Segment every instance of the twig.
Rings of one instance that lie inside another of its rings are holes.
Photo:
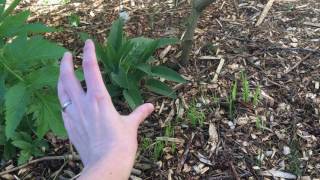
[[[315,27],[320,28],[320,23],[304,22],[303,24],[308,26],[312,26]]]
[[[232,162],[230,160],[229,165],[230,167],[233,175],[236,180],[240,180],[240,177],[235,168]]]
[[[313,53],[310,53],[307,55],[299,61],[293,66],[285,72],[284,73],[284,74],[288,74],[289,73],[296,68],[304,61],[309,58],[312,54]]]
[[[185,162],[187,158],[190,148],[191,145],[195,135],[195,133],[192,133],[191,138],[185,149],[184,153],[181,159],[179,164],[178,165],[177,169],[177,173],[180,173]]]
[[[80,160],[80,158],[77,154],[76,156],[74,155],[66,155],[64,156],[50,156],[37,159],[31,161],[27,163],[17,167],[1,172],[0,171],[0,176],[2,176],[9,173],[13,172],[26,167],[32,164],[44,161],[55,160]]]
[[[222,57],[220,61],[220,62],[216,70],[216,72],[212,81],[213,82],[215,83],[218,79],[218,77],[221,71],[225,61]]]
[[[211,177],[207,179],[210,180],[218,180],[229,179],[233,179],[233,177],[231,176],[218,176],[216,177]],[[253,176],[252,175],[250,172],[245,172],[245,173],[238,175],[242,178]]]
[[[271,8],[273,4],[274,0],[269,0],[262,12],[261,15],[258,20],[255,26],[259,26],[263,21]]]
[[[304,48],[291,48],[275,47],[271,47],[264,50],[267,50],[265,51],[272,50],[280,50],[289,51],[293,51],[308,52],[313,53],[320,54],[320,50],[316,49]]]

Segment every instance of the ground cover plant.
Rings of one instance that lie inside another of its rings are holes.
[[[19,154],[18,164],[26,162],[32,156],[42,156],[47,149],[48,143],[41,138],[49,131],[53,131],[57,135],[61,137],[66,137],[66,133],[64,129],[62,121],[59,114],[60,110],[60,106],[57,100],[56,91],[56,86],[58,75],[58,60],[66,50],[66,49],[45,39],[39,34],[43,33],[56,31],[40,23],[25,23],[30,14],[30,11],[24,11],[14,14],[13,11],[20,1],[15,0],[5,9],[6,1],[1,1],[0,18],[0,32],[1,36],[0,55],[0,132],[1,157],[7,160],[12,158]]]
[[[103,64],[104,69],[106,86],[108,87],[108,90],[112,97],[122,95],[132,109],[143,103],[143,98],[141,94],[141,88],[144,87],[151,91],[164,96],[175,98],[177,93],[163,82],[159,80],[159,78],[180,83],[184,83],[187,81],[173,70],[163,65],[153,65],[152,63],[155,59],[153,56],[157,49],[168,45],[177,43],[179,41],[175,38],[161,38],[156,40],[144,37],[128,38],[123,31],[124,21],[120,18],[113,23],[106,42],[102,43],[103,44],[96,43],[97,55]]]
[[[138,85],[143,101],[154,103],[155,111],[140,127],[138,136],[139,147],[131,179],[282,179],[316,179],[320,177],[319,137],[320,133],[319,114],[320,102],[319,91],[320,87],[319,60],[319,35],[320,3],[316,0],[284,1],[217,0],[201,12],[194,30],[192,44],[187,65],[181,65],[182,49],[180,42],[161,47],[152,54],[154,58],[147,62],[148,65],[173,67],[188,82],[184,83],[176,83],[154,75],[145,76]],[[44,35],[47,39],[62,44],[74,53],[75,61],[75,68],[81,69],[81,62],[83,42],[78,35],[82,31],[95,38],[97,45],[103,45],[103,50],[108,48],[108,37],[111,33],[112,25],[122,13],[126,15],[126,21],[123,25],[123,33],[127,42],[137,37],[147,37],[154,41],[167,37],[175,37],[183,41],[193,4],[188,1],[172,0],[150,1],[98,1],[88,0],[86,1],[71,1],[67,4],[55,5],[40,4],[33,1],[22,1],[18,7],[17,13],[29,8],[31,14],[28,23],[40,22],[65,30]],[[20,167],[18,161],[20,150],[14,146],[16,157],[0,161],[0,178],[5,179],[68,179],[77,177],[82,169],[81,161],[75,158],[77,154],[67,139],[58,138],[51,130],[45,136],[45,144],[38,140],[36,133],[28,131],[17,136],[35,147],[32,152],[40,150],[41,156],[34,155]],[[118,71],[106,71],[104,59],[99,57],[101,68],[106,84],[122,89],[113,99],[117,109],[124,114],[131,110],[122,92],[129,89],[120,86],[112,80],[111,74]],[[174,99],[149,91],[145,83],[150,77],[159,80],[176,91]],[[6,89],[16,84],[18,80],[12,76],[10,81],[6,79]],[[25,123],[24,118],[16,130],[18,134]],[[2,133],[6,122],[1,118]],[[1,114],[4,119],[6,110],[2,109]],[[11,43],[14,38],[9,38],[7,43]],[[46,92],[49,86],[43,88]],[[269,12],[264,11],[269,8]]]

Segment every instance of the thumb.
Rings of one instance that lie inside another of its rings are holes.
[[[127,118],[130,124],[132,122],[137,129],[139,125],[154,111],[154,107],[153,104],[149,103],[146,103],[136,108]]]

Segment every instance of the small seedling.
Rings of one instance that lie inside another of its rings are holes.
[[[144,151],[148,149],[151,145],[152,144],[152,140],[150,138],[146,137],[144,139],[143,137],[142,144],[142,150],[144,150]]]
[[[260,100],[261,96],[261,91],[260,86],[257,86],[254,94],[253,101],[253,105],[256,107],[258,104]]]
[[[242,71],[241,70],[241,74],[242,88],[242,98],[245,103],[248,103],[250,100],[249,93],[250,95],[249,84],[249,83],[247,79],[247,75]]]
[[[156,141],[155,145],[154,143],[153,159],[155,160],[159,160],[163,154],[163,150],[165,147],[165,145],[163,141]]]
[[[256,120],[256,128],[261,129],[259,130],[263,129],[263,122],[260,117],[257,117]]]
[[[235,103],[237,96],[237,81],[235,81],[232,86],[232,89],[230,95],[228,97],[227,102],[228,100],[229,114],[229,118],[232,119],[234,118],[235,107]]]
[[[69,24],[74,27],[78,27],[80,23],[80,18],[77,14],[73,14],[73,12],[68,18]]]
[[[174,135],[174,130],[171,124],[172,123],[168,123],[168,124],[165,129],[165,136],[168,137],[173,137]]]
[[[190,107],[187,113],[187,119],[189,119],[190,120],[193,127],[196,127],[198,124],[201,128],[202,127],[205,119],[205,115],[203,111],[199,111],[196,106],[194,102]]]

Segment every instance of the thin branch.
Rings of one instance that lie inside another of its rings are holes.
[[[37,159],[30,161],[27,163],[17,167],[1,172],[0,171],[0,176],[2,176],[9,173],[19,170],[28,166],[32,164],[37,163],[44,161],[57,160],[80,160],[80,157],[77,155],[66,155],[62,156],[50,156]]]

